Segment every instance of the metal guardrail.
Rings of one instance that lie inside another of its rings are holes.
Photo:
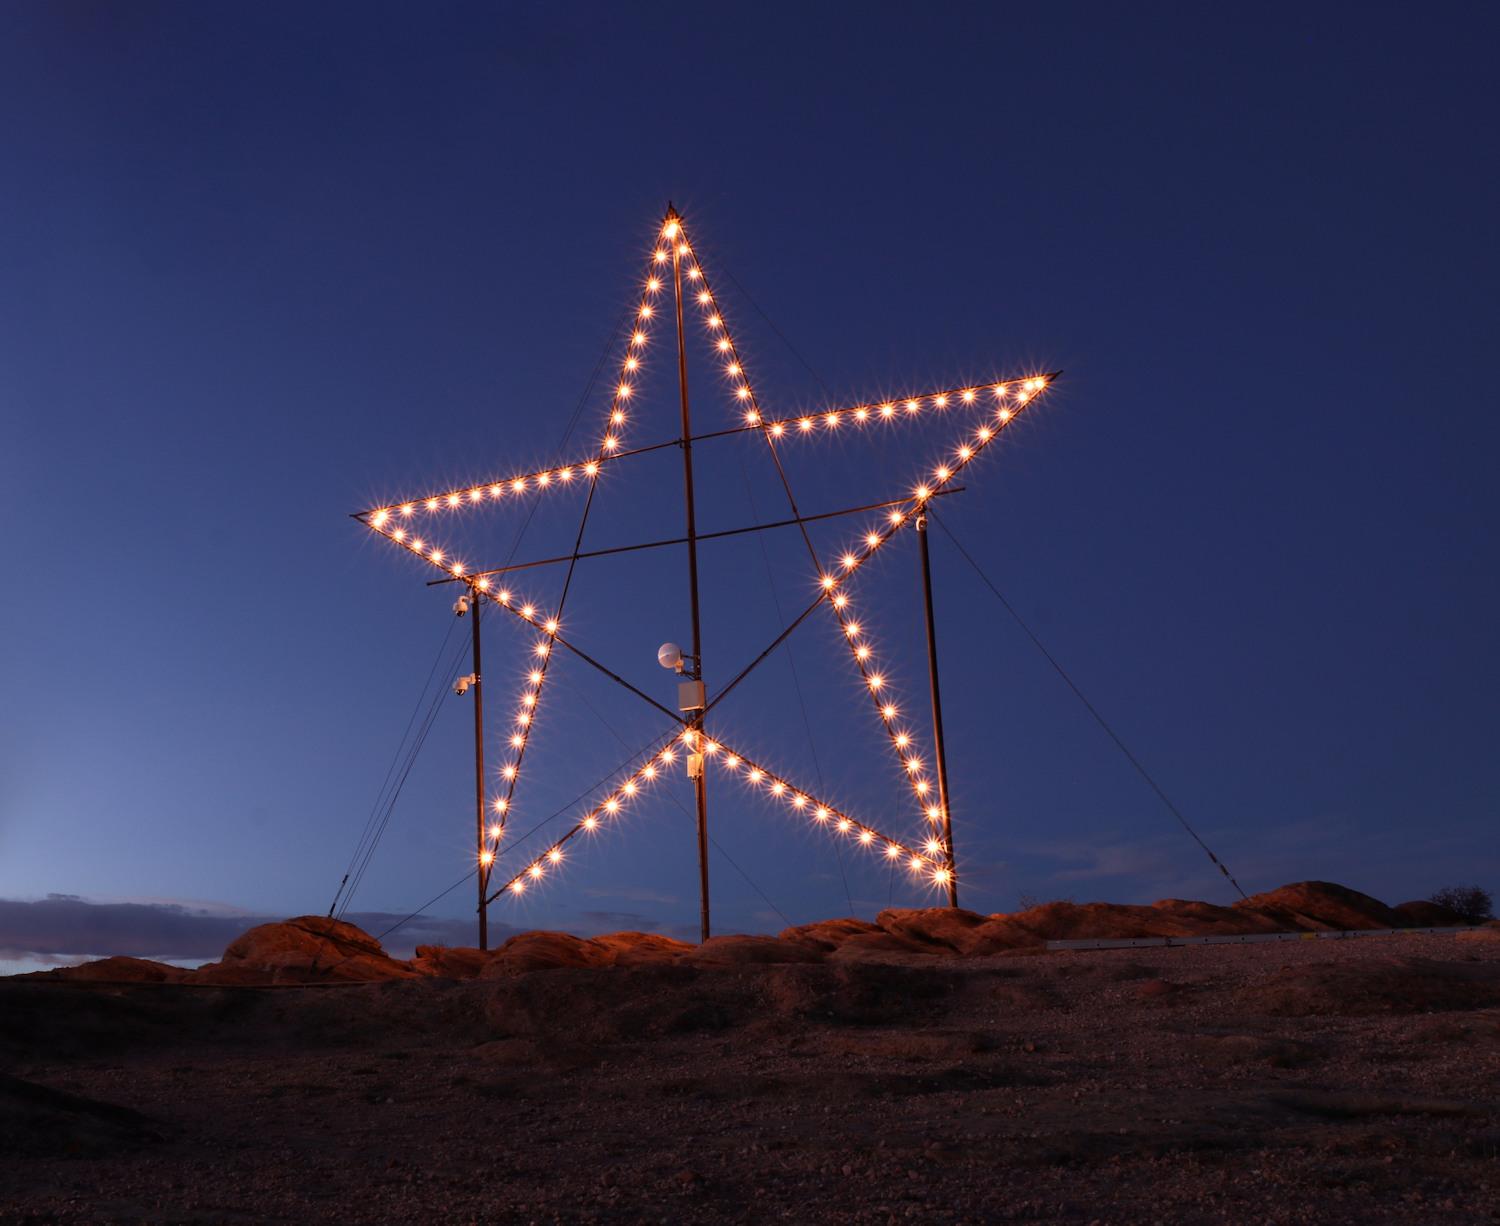
[[[1462,926],[1364,930],[1336,930],[1191,937],[1050,940],[1045,943],[1048,950],[1152,948],[1196,945],[1243,944],[1329,939],[1333,940],[1410,935],[1449,935],[1477,930],[1472,926]]]

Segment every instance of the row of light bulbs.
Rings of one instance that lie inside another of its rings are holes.
[[[674,742],[652,752],[621,785],[613,790],[494,893],[517,897],[559,869],[565,861],[565,845],[579,835],[594,833],[619,815],[641,792],[677,764],[682,754],[700,750],[706,759],[758,791],[782,800],[790,810],[808,818],[814,825],[843,836],[891,861],[903,864],[909,872],[936,887],[946,887],[953,877],[945,845],[937,837],[929,837],[920,851],[890,837],[803,790],[748,757],[690,728],[672,737]],[[493,861],[493,853],[488,849],[480,854],[481,865],[488,867]]]

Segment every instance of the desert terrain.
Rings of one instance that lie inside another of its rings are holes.
[[[399,961],[351,926],[310,918],[253,929],[198,973],[122,958],[0,984],[0,1222],[633,1222],[1488,1223],[1500,1221],[1500,929],[1258,944],[1047,952],[1045,939],[1404,927],[1450,919],[1412,903],[1404,911],[1325,883],[1302,883],[1228,909],[1174,901],[1141,908],[1056,904],[1011,916],[909,910],[691,946],[643,933],[591,939],[528,932],[489,952],[427,948]]]

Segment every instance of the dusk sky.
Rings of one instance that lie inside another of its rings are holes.
[[[444,672],[468,630],[430,568],[361,527],[348,513],[575,459],[598,446],[632,311],[668,200],[680,209],[765,411],[784,416],[1062,369],[1058,384],[974,462],[938,513],[1248,892],[1319,877],[1399,902],[1457,882],[1500,888],[1496,372],[1495,14],[1482,6],[1324,7],[862,5],[718,7],[15,3],[0,8],[0,467],[12,515],[0,643],[0,964],[119,952],[210,958],[247,918],[327,911],[437,658]],[[1125,900],[1237,897],[941,532],[931,537],[962,902],[984,913],[1015,909],[1020,897]],[[922,824],[833,621],[819,613],[719,712],[711,731],[884,831],[906,838]],[[711,775],[715,929],[753,932],[936,897],[771,800]],[[691,792],[678,771],[522,900],[496,903],[493,925],[697,934]],[[472,706],[448,690],[348,913],[377,932],[462,879],[473,863]],[[517,867],[571,822],[569,803],[665,727],[659,714],[566,657],[545,688],[501,863]],[[677,547],[580,565],[564,616],[566,635],[670,707],[676,682],[654,662],[658,643],[689,640],[685,554]],[[704,544],[704,659],[713,691],[814,595],[816,578],[795,531]],[[903,495],[979,421],[954,413],[787,443],[787,471],[805,514]],[[917,555],[909,532],[886,547],[850,591],[904,716],[931,757]],[[476,567],[569,551],[582,496],[561,490],[437,518],[437,539]],[[682,533],[681,457],[670,448],[605,470],[585,542],[594,549]],[[697,449],[700,530],[785,518],[787,505],[761,439],[743,435]],[[496,789],[534,634],[497,611],[484,618],[490,772]],[[678,436],[675,347],[664,320],[650,341],[625,432],[631,447]],[[740,419],[703,327],[688,314],[694,428],[720,430]],[[389,944],[472,940],[473,884],[462,884]],[[820,524],[814,540],[835,555],[868,527],[860,515]],[[553,609],[562,572],[528,571],[516,590]]]

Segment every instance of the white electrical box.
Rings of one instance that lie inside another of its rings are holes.
[[[706,704],[704,683],[699,679],[679,682],[679,709],[683,711],[692,711],[705,709]]]
[[[700,753],[693,753],[688,756],[687,763],[687,774],[689,779],[696,780],[704,775],[704,755]]]

